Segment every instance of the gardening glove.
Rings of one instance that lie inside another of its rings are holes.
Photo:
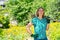
[[[31,37],[35,37],[34,38],[38,37],[38,34],[31,34]]]

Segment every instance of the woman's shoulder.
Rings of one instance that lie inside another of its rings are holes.
[[[38,18],[36,17],[31,18],[34,20],[35,20]]]
[[[45,16],[46,21],[49,23],[50,23],[50,19],[49,18],[51,17]]]

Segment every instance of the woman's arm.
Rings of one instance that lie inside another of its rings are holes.
[[[50,31],[48,31],[49,29],[50,24],[47,24],[47,30],[48,40],[50,40],[50,36],[48,35],[50,35]]]
[[[48,32],[50,24],[47,24],[47,29],[46,29]]]
[[[32,33],[30,29],[30,28],[32,25],[31,21],[30,24],[29,22],[26,26],[27,31],[31,36]]]

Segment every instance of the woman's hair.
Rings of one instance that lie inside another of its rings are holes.
[[[36,12],[36,15],[38,18],[39,14],[39,12],[38,14],[39,9],[43,9],[44,12],[44,8],[40,7],[39,7]],[[43,16],[44,18],[44,13]]]

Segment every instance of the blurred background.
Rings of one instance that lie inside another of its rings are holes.
[[[31,40],[33,40],[29,37],[31,36],[27,33],[26,29],[26,25],[30,22],[33,17],[35,17],[35,14],[36,12],[39,7],[43,7],[45,10],[45,15],[46,17],[51,19],[50,22],[50,26],[48,31],[46,31],[47,33],[48,39],[51,40],[60,40],[60,0],[0,0],[0,40],[28,40],[28,39]],[[32,25],[31,30],[34,34],[34,29]],[[31,39],[29,39],[29,38],[30,38]]]

